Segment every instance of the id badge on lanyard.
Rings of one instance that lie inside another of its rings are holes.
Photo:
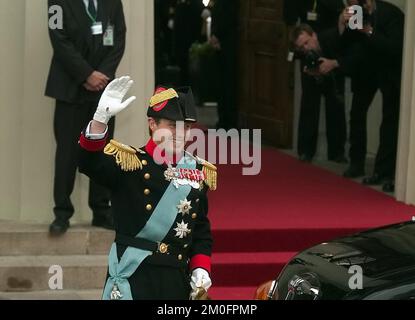
[[[87,9],[87,14],[91,21],[92,21],[91,30],[92,35],[94,35],[94,36],[103,34],[103,26],[102,22],[98,21],[96,21],[96,16],[95,18],[90,14],[88,10]]]
[[[312,21],[314,22],[318,20],[317,6],[318,6],[317,0],[314,0],[314,3],[312,11],[309,11],[307,14],[307,19],[308,21]]]
[[[102,22],[94,22],[91,27],[91,31],[92,35],[101,35],[103,32],[103,27]]]
[[[110,24],[109,24],[107,28],[103,37],[103,45],[106,46],[114,46],[114,26]]]

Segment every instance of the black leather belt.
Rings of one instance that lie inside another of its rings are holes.
[[[154,253],[173,255],[182,255],[182,261],[185,254],[184,250],[180,250],[177,248],[167,244],[154,242],[146,239],[140,238],[135,238],[127,236],[121,234],[117,234],[115,241],[117,243],[128,247],[132,247],[153,252]]]

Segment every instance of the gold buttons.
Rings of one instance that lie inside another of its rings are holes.
[[[160,243],[159,248],[159,252],[162,254],[166,254],[168,251],[168,245],[164,244],[165,243]]]
[[[185,249],[189,247],[188,246],[190,245],[186,244],[182,247]]]
[[[200,201],[199,197],[197,200],[196,198],[196,203],[199,203]]]
[[[192,219],[196,219],[197,218],[197,214],[195,213],[192,214]]]
[[[152,177],[151,176],[149,173],[146,173],[144,176],[145,179],[148,180]]]
[[[178,256],[178,260],[182,260],[183,258],[183,257],[180,253]]]
[[[145,189],[144,192],[144,193],[146,196],[150,195],[151,191],[149,189]]]
[[[141,162],[143,166],[147,166],[148,162],[146,160],[142,160]]]
[[[149,211],[153,210],[152,209],[152,205],[150,204],[149,204],[146,206],[146,210]]]

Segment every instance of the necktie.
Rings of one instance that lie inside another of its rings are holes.
[[[88,6],[88,10],[92,18],[95,19],[97,18],[97,11],[95,5],[94,0],[89,0]]]

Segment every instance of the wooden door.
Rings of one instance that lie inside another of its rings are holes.
[[[292,64],[287,62],[288,44],[288,32],[283,20],[283,0],[240,0],[239,31],[238,91],[239,97],[238,102],[241,126],[245,127],[262,129],[263,139],[274,146],[284,148],[292,148],[293,125],[294,75]]]

